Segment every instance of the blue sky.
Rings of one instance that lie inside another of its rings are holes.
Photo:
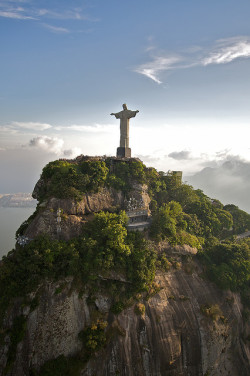
[[[114,155],[119,142],[119,123],[109,113],[120,111],[122,103],[127,103],[129,109],[140,111],[136,118],[131,120],[130,141],[133,155],[138,156],[147,164],[165,171],[172,169],[183,170],[185,174],[192,174],[208,166],[212,167],[219,166],[231,158],[250,162],[249,128],[250,108],[249,104],[250,90],[250,2],[246,0],[211,0],[207,1],[195,0],[129,0],[125,1],[113,0],[74,0],[70,1],[58,0],[0,0],[0,72],[1,77],[0,96],[0,160],[1,176],[5,176],[6,166],[9,172],[0,191],[31,190],[42,166],[50,160],[65,156],[74,156],[80,153],[92,155]],[[18,173],[25,167],[25,183],[12,177],[18,165]]]

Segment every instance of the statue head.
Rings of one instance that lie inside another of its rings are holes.
[[[127,105],[125,104],[122,105],[123,109],[123,110],[127,110]]]

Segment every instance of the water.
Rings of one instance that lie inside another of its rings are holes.
[[[35,210],[35,208],[24,208],[4,207],[0,207],[0,259],[10,251],[15,245],[15,233],[23,221],[25,221]]]

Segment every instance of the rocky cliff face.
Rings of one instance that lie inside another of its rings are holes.
[[[172,269],[168,272],[159,272],[155,278],[160,287],[160,291],[148,300],[141,300],[145,306],[145,314],[136,315],[133,305],[116,315],[110,311],[112,297],[100,290],[90,303],[87,290],[82,296],[73,285],[71,279],[55,284],[46,282],[40,289],[39,305],[31,312],[29,307],[21,307],[17,304],[9,312],[5,319],[5,326],[11,326],[14,316],[21,313],[27,317],[27,323],[23,339],[17,346],[17,353],[12,370],[6,373],[10,376],[21,376],[28,375],[31,369],[38,370],[47,361],[63,354],[65,357],[74,356],[83,356],[84,351],[78,335],[81,330],[92,323],[95,317],[101,317],[109,323],[106,329],[107,343],[103,348],[94,354],[92,358],[81,366],[81,375],[96,376],[121,375],[134,376],[147,375],[151,376],[180,375],[241,376],[248,375],[250,370],[248,364],[249,354],[242,339],[243,327],[240,302],[238,296],[229,292],[221,292],[211,283],[202,279],[198,265],[193,265],[196,271],[187,273],[182,269]],[[0,350],[0,374],[3,375],[3,369],[5,365],[10,341],[7,335]],[[201,312],[202,305],[217,305],[221,310],[214,320]]]
[[[90,219],[89,215],[103,210],[114,210],[122,206],[124,198],[122,193],[111,189],[103,188],[99,193],[85,194],[81,201],[77,202],[75,200],[51,198],[41,204],[36,216],[27,229],[25,235],[30,238],[34,238],[40,234],[47,234],[53,238],[60,236],[63,240],[68,240],[73,237],[80,235],[82,227],[86,220]],[[57,229],[58,224],[57,219],[57,212],[59,208],[61,211],[61,221],[60,223],[61,231],[59,236]]]
[[[150,198],[147,192],[147,186],[134,183],[131,191],[126,196],[120,191],[110,188],[105,187],[101,189],[96,193],[88,193],[84,195],[81,201],[77,201],[70,199],[65,199],[51,198],[41,203],[36,216],[32,221],[25,232],[26,236],[32,239],[41,234],[47,234],[53,238],[59,238],[67,240],[80,235],[83,226],[86,221],[91,219],[91,214],[99,212],[102,210],[114,211],[119,209],[128,210],[128,205],[132,202],[139,204],[148,211],[149,209]],[[33,192],[33,197],[39,197],[39,192],[42,188],[44,184],[42,180],[39,180]],[[58,209],[61,209],[60,220],[60,233],[58,233]]]

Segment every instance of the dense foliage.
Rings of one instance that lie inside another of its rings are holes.
[[[206,249],[202,251],[199,255],[206,267],[206,272],[209,278],[215,282],[221,289],[228,289],[241,292],[244,305],[250,308],[250,238],[238,241],[227,241],[219,242],[214,239],[214,242],[209,245]]]
[[[104,161],[97,160],[91,161],[86,161],[76,164],[70,163],[64,160],[58,160],[50,163],[44,167],[41,178],[46,182],[40,190],[39,195],[40,195],[39,200],[43,199],[47,197],[70,198],[81,199],[83,194],[87,192],[96,192],[101,187],[103,187],[107,177],[108,169]]]
[[[127,193],[131,188],[131,182],[136,181],[141,183],[145,182],[145,167],[140,161],[132,160],[129,163],[123,162],[118,163],[114,166],[112,166],[112,160],[108,158],[105,160],[96,160],[94,159],[86,160],[76,163],[71,163],[65,160],[59,160],[51,162],[44,167],[41,177],[44,183],[39,189],[39,200],[49,197],[66,198],[73,198],[77,200],[81,199],[84,193],[91,192],[96,192],[105,185]]]
[[[243,233],[248,230],[250,230],[250,215],[242,210],[240,210],[237,206],[230,204],[231,205],[227,205],[223,208],[227,211],[232,214],[233,220],[233,232],[236,234]]]
[[[245,242],[235,243],[237,242],[222,242],[224,243],[219,243],[207,249],[206,255],[210,262],[209,265],[209,273],[214,281],[222,288],[226,289],[230,289],[233,291],[243,288],[245,284],[249,278],[250,264],[250,252],[249,245]]]

